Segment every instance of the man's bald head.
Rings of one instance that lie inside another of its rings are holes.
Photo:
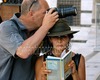
[[[23,0],[22,4],[21,5],[21,14],[25,14],[29,12],[31,10],[35,11],[36,10],[40,9],[42,7],[49,7],[47,2],[45,1],[47,0]]]

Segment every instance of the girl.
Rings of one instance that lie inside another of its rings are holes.
[[[51,70],[47,70],[46,67],[46,65],[45,60],[48,55],[59,57],[60,57],[62,52],[63,52],[65,49],[67,53],[69,50],[69,44],[71,40],[72,37],[73,39],[73,34],[79,32],[77,31],[71,31],[71,28],[67,25],[67,21],[64,19],[60,19],[48,33],[47,35],[51,44],[52,48],[48,51],[42,56],[37,60],[35,68],[37,69],[35,69],[36,71],[36,80],[47,80],[47,75],[48,75],[52,72]],[[72,51],[73,55],[72,60],[69,64],[69,66],[72,70],[72,71],[71,75],[65,80],[85,80],[85,60],[83,55],[81,54],[77,54],[73,52]]]

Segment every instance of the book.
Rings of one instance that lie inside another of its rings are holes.
[[[72,53],[73,52],[69,51],[66,53],[65,49],[62,53],[61,57],[48,56],[46,59],[46,68],[52,71],[51,72],[51,73],[47,75],[47,80],[65,80],[71,73],[71,68],[67,65],[71,62],[72,58]]]

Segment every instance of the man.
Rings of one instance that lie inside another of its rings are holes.
[[[9,20],[5,21],[0,24],[0,80],[33,80],[35,75],[35,73],[33,69],[35,65],[36,57],[34,54],[36,50],[44,38],[50,28],[59,20],[58,17],[59,17],[57,12],[53,12],[54,9],[50,9],[47,13],[47,9],[49,8],[47,2],[44,0],[23,0],[21,7],[21,15],[18,13],[17,13]],[[30,34],[35,30],[37,30],[34,34]]]

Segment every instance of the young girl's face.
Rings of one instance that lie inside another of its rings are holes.
[[[63,36],[59,37],[55,36],[56,37],[51,37],[50,40],[51,44],[52,42],[53,48],[54,49],[60,51],[62,51],[68,47],[69,41],[69,37],[67,36]]]

